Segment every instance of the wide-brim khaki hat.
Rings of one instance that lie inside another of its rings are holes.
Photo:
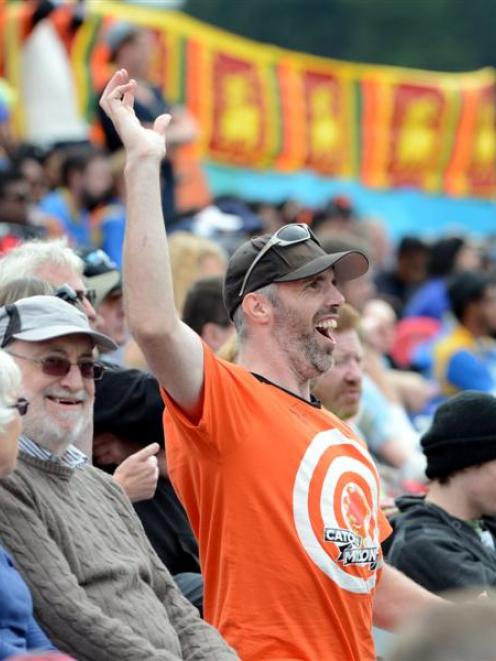
[[[21,299],[14,303],[0,307],[0,346],[4,347],[14,340],[20,340],[28,342],[44,341],[60,337],[75,335],[85,335],[91,340],[92,344],[104,352],[113,351],[118,348],[114,341],[109,337],[92,329],[85,314],[72,305],[54,296],[47,295],[45,296],[34,296]]]

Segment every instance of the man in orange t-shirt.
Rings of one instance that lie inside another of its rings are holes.
[[[136,82],[122,69],[112,76],[100,103],[111,118],[126,148],[127,218],[124,258],[124,291],[129,326],[162,387],[167,404],[167,453],[169,469],[199,540],[201,562],[205,577],[205,617],[218,627],[244,661],[313,659],[374,659],[371,624],[393,628],[419,608],[438,599],[383,563],[379,543],[390,531],[378,508],[378,478],[371,458],[349,429],[310,398],[310,381],[331,368],[337,314],[343,298],[336,284],[364,274],[369,264],[359,250],[327,255],[306,225],[294,224],[280,228],[275,234],[246,241],[231,257],[225,279],[224,302],[237,330],[239,345],[238,366],[230,365],[216,358],[193,331],[181,322],[175,309],[168,252],[160,201],[159,165],[164,156],[168,116],[158,117],[152,129],[141,127],[132,110]]]
[[[379,541],[389,534],[389,526],[378,509],[379,480],[370,456],[345,425],[319,406],[249,373],[246,369],[220,361],[205,347],[205,381],[201,419],[192,423],[168,395],[166,421],[168,469],[200,544],[201,564],[205,579],[204,613],[219,628],[243,659],[373,659],[372,622],[372,598],[382,561]]]

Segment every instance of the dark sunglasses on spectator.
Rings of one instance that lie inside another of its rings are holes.
[[[48,356],[41,359],[37,359],[17,354],[13,352],[9,352],[12,356],[32,362],[40,364],[43,373],[50,376],[57,377],[62,377],[67,375],[73,365],[78,367],[83,379],[92,380],[96,381],[101,379],[105,368],[102,364],[91,359],[81,359],[74,363],[62,356]]]
[[[18,398],[16,402],[8,407],[17,409],[19,415],[24,416],[27,412],[29,406],[29,402],[27,399],[23,398]]]
[[[279,228],[268,240],[255,257],[252,262],[246,273],[240,290],[238,296],[242,297],[250,277],[256,266],[267,252],[275,246],[285,247],[303,242],[311,239],[319,243],[317,239],[307,224],[293,223]]]
[[[55,295],[68,303],[75,305],[78,304],[84,304],[85,297],[89,301],[92,306],[94,306],[96,299],[96,292],[94,289],[88,290],[75,290],[67,284],[65,284],[55,290]]]

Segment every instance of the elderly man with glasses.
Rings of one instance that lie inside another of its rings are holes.
[[[102,376],[104,367],[93,358],[93,349],[110,350],[116,347],[111,339],[91,328],[85,313],[55,296],[32,296],[0,308],[0,345],[16,362],[22,373],[21,395],[29,401],[20,442],[19,463],[13,474],[0,482],[0,538],[13,557],[31,590],[38,621],[57,647],[82,661],[120,660],[227,659],[236,658],[214,629],[201,620],[197,612],[179,592],[170,574],[151,548],[128,499],[111,477],[90,465],[85,455],[75,447],[79,436],[92,424],[92,410],[96,380]]]
[[[287,225],[272,235],[245,242],[230,259],[224,285],[224,302],[237,330],[239,343],[238,366],[218,359],[179,318],[175,309],[164,222],[161,213],[159,167],[164,155],[169,115],[158,116],[151,130],[141,126],[133,111],[136,84],[122,68],[113,77],[102,95],[101,104],[114,123],[126,150],[127,220],[124,253],[124,293],[128,324],[164,391],[168,469],[198,537],[205,582],[204,612],[246,661],[277,659],[374,659],[371,630],[373,617],[378,625],[393,627],[415,609],[437,599],[383,563],[380,544],[390,530],[378,507],[379,480],[371,457],[346,426],[310,397],[310,381],[331,368],[337,313],[343,300],[338,283],[365,274],[369,261],[359,250],[327,255],[306,225]]]

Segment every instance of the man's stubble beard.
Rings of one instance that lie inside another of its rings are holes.
[[[328,351],[323,350],[313,332],[302,331],[304,323],[298,313],[284,305],[280,298],[275,309],[273,333],[275,338],[285,352],[292,365],[294,372],[304,381],[316,378],[329,370],[333,364],[333,352],[334,346],[330,342]]]

